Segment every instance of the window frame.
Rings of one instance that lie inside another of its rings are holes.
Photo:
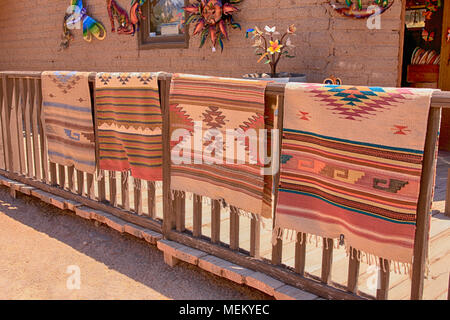
[[[189,47],[190,36],[189,35],[189,26],[185,24],[184,34],[171,36],[163,36],[151,37],[149,36],[150,30],[150,1],[147,1],[142,8],[143,14],[147,18],[141,20],[141,24],[140,29],[138,33],[138,40],[139,50],[164,49],[188,49]],[[188,12],[184,12],[184,20],[186,21],[189,16]],[[187,6],[190,4],[190,0],[184,0],[184,5]]]

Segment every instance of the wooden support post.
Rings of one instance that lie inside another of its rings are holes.
[[[174,216],[172,205],[170,180],[171,174],[170,129],[170,113],[169,106],[170,84],[170,79],[166,78],[158,81],[159,83],[159,89],[161,108],[163,115],[163,128],[162,132],[163,146],[163,224],[162,229],[164,237],[167,238],[173,227],[173,214]]]
[[[186,209],[185,202],[185,196],[186,196],[184,192],[177,192],[177,195],[175,195],[174,205],[174,209],[176,218],[176,230],[179,232],[184,232],[185,230],[185,207]]]
[[[128,172],[122,172],[121,175],[121,194],[122,202],[121,204],[123,209],[127,211],[131,210],[130,209],[129,196],[129,189]]]
[[[8,171],[13,172],[14,168],[13,161],[12,148],[12,144],[10,118],[11,113],[12,91],[12,85],[11,81],[7,79],[7,76],[3,75],[1,81],[2,81],[3,101],[2,120],[3,138],[3,142],[5,161],[5,166]]]
[[[260,222],[253,218],[252,218],[250,222],[250,255],[255,258],[260,258],[260,230],[261,226]]]
[[[324,237],[323,242],[322,266],[321,279],[322,283],[329,284],[331,279],[331,274],[333,259],[333,239],[325,238]]]
[[[26,91],[25,96],[25,111],[24,115],[25,125],[25,137],[26,149],[27,171],[27,177],[34,178],[34,172],[32,144],[32,102],[31,91],[32,91],[30,79],[26,79],[25,88]]]
[[[20,166],[19,173],[23,175],[27,175],[25,154],[24,139],[24,130],[23,125],[24,121],[23,117],[24,113],[25,98],[24,78],[18,79],[19,85],[19,91],[17,97],[16,111],[17,129],[17,140],[19,148],[19,152]]]
[[[142,189],[142,183],[141,179],[138,179],[134,178],[134,208],[135,212],[139,215],[142,215],[142,192],[141,187]]]
[[[348,279],[347,286],[347,290],[356,294],[358,290],[358,282],[360,265],[360,261],[358,260],[358,256],[360,253],[359,251],[353,248],[350,248],[349,262]]]
[[[58,164],[57,167],[58,167],[59,185],[62,189],[65,189],[65,166],[61,165]]]
[[[148,214],[150,218],[155,219],[156,217],[156,191],[155,182],[147,181],[147,190],[148,210]]]
[[[50,183],[52,186],[56,186],[57,184],[57,165],[54,163],[50,162]]]
[[[414,245],[411,296],[411,300],[421,300],[423,296],[425,268],[426,268],[426,261],[428,253],[428,246],[430,223],[430,214],[432,199],[434,176],[436,165],[436,145],[441,119],[441,109],[432,108],[429,115],[425,146],[419,198],[418,204],[416,224],[416,231]]]
[[[220,235],[221,215],[221,205],[220,201],[216,200],[212,200],[211,205],[211,242],[214,243],[219,243],[220,241]]]
[[[40,113],[39,98],[39,94],[37,84],[37,80],[31,80],[30,87],[32,99],[32,112],[31,116],[32,122],[32,135],[33,143],[34,165],[34,178],[42,181],[44,179],[42,170],[41,155],[41,150],[39,135],[39,123],[41,114]]]
[[[110,201],[110,205],[113,206],[117,206],[117,187],[116,174],[118,174],[114,171],[109,171],[109,187]]]
[[[67,168],[67,173],[68,173],[67,177],[68,183],[68,190],[69,190],[75,193],[77,191],[74,188],[74,174],[75,170],[74,166],[71,166]]]
[[[82,171],[76,170],[77,186],[77,192],[79,195],[83,195],[84,193],[84,173]]]
[[[450,216],[450,167],[448,170],[447,184],[446,197],[445,210],[445,214],[448,216]]]
[[[230,249],[233,250],[238,250],[239,248],[239,218],[238,209],[235,207],[231,206],[230,209]]]
[[[193,236],[198,238],[201,237],[202,233],[202,197],[198,195],[194,194],[193,199]]]
[[[380,272],[379,274],[377,294],[376,296],[377,300],[388,300],[388,296],[390,283],[390,261],[385,259],[380,258]]]
[[[306,233],[302,233],[301,232],[297,233],[297,241],[295,245],[295,271],[299,274],[303,276],[304,274],[305,269],[306,253]]]

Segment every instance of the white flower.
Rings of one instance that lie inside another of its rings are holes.
[[[276,27],[275,26],[271,28],[272,27],[266,26],[265,27],[265,31],[269,33],[274,33],[276,31]]]

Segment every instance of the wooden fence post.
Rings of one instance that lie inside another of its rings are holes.
[[[450,216],[450,168],[448,169],[447,186],[446,197],[445,210],[445,214],[448,216]]]
[[[428,246],[430,222],[430,214],[432,199],[434,176],[436,165],[436,146],[441,119],[441,108],[431,108],[429,115],[425,145],[420,191],[417,213],[416,230],[414,246],[412,279],[411,294],[411,300],[421,300],[423,296],[424,282],[424,276],[426,269],[426,263],[428,252]]]
[[[170,76],[162,75],[159,82],[160,100],[163,116],[163,127],[162,131],[163,147],[163,218],[162,229],[164,237],[167,238],[168,235],[174,227],[174,221],[171,195],[170,178],[171,175],[170,170],[171,166],[170,137],[170,112],[169,108],[170,88]]]

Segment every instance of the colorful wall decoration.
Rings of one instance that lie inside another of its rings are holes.
[[[105,39],[106,35],[106,31],[102,24],[91,17],[87,15],[87,11],[83,4],[82,0],[71,0],[70,5],[66,12],[63,22],[63,33],[62,40],[60,45],[63,50],[69,47],[70,43],[74,38],[71,30],[77,29],[82,27],[83,31],[83,37],[86,42],[91,42],[93,36],[99,40]]]
[[[142,13],[142,9],[141,7],[145,4],[147,0],[132,0],[129,16],[126,10],[121,7],[115,0],[107,0],[107,7],[111,25],[112,32],[116,32],[115,23],[116,19],[118,23],[117,34],[126,34],[133,35],[139,30],[140,24],[140,20],[145,18]],[[153,3],[157,2],[156,0],[152,0]]]
[[[197,3],[184,7],[185,12],[189,14],[185,25],[189,25],[191,23],[196,23],[193,34],[195,35],[200,34],[201,38],[200,49],[204,45],[208,36],[210,37],[212,45],[212,52],[216,51],[216,43],[218,42],[223,52],[223,40],[228,38],[228,33],[227,26],[230,25],[234,29],[238,28],[241,29],[241,27],[236,21],[235,23],[232,14],[240,10],[235,5],[240,3],[243,0],[197,0]]]
[[[395,0],[387,1],[389,0],[375,0],[368,6],[362,6],[362,0],[353,1],[351,0],[345,0],[342,4],[337,1],[333,0],[329,2],[334,9],[334,10],[340,14],[346,17],[357,19],[366,19],[372,16],[383,13],[391,7]],[[378,10],[375,11],[369,7],[374,6],[378,7]]]

